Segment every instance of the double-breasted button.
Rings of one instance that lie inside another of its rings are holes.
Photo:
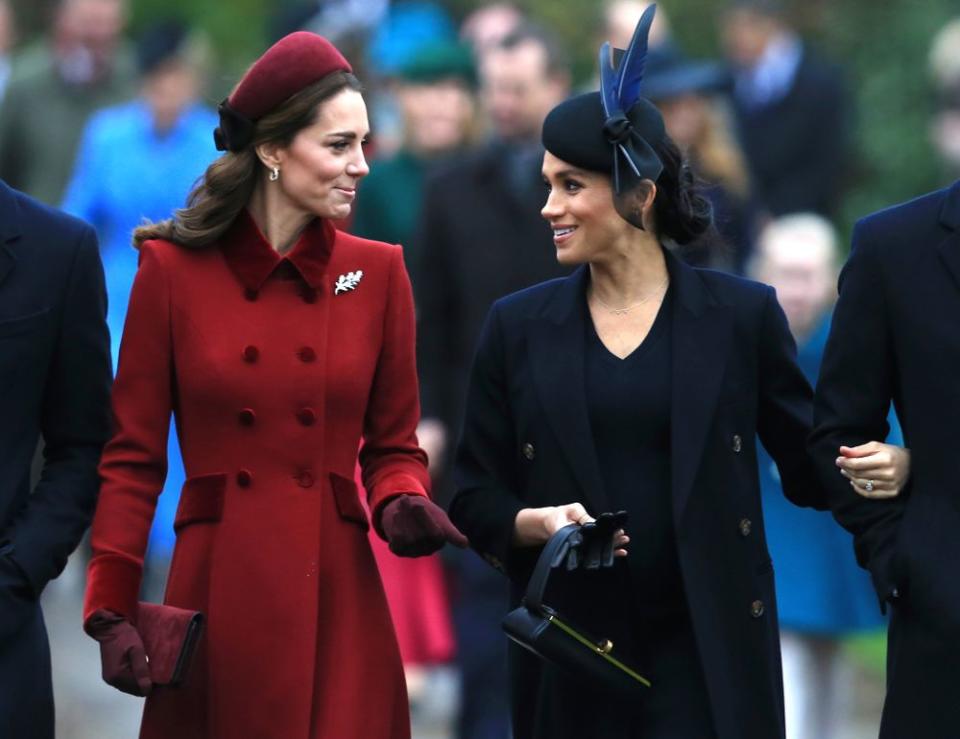
[[[742,537],[748,537],[752,530],[752,523],[750,519],[745,517],[740,520],[738,526],[739,532]]]
[[[760,600],[756,600],[751,603],[750,610],[750,615],[754,618],[758,618],[762,617],[765,611],[764,603]]]
[[[732,438],[732,449],[735,453],[739,453],[742,448],[742,437],[738,434],[734,434]]]
[[[313,408],[305,407],[297,411],[297,417],[300,423],[305,426],[311,426],[316,422],[317,418],[316,412]]]
[[[242,357],[244,361],[248,363],[252,363],[256,362],[259,356],[259,351],[257,347],[252,345],[248,345],[243,349],[242,353]]]
[[[522,455],[528,460],[532,460],[535,458],[536,452],[534,445],[529,442],[527,442],[522,445],[521,450]]]
[[[248,488],[251,485],[253,477],[252,473],[246,469],[240,469],[236,474],[236,481],[239,487]]]
[[[244,293],[244,298],[248,301],[252,302],[257,300],[258,296],[258,290],[251,288],[245,288]]]
[[[256,416],[254,411],[249,408],[243,408],[238,413],[238,420],[241,425],[246,426],[251,426],[254,424]]]
[[[317,291],[312,288],[304,288],[301,292],[301,297],[304,302],[310,304],[317,302]]]
[[[307,470],[302,470],[296,474],[295,479],[298,485],[303,488],[308,488],[313,486],[314,482],[314,478],[311,472]]]
[[[297,354],[300,360],[305,363],[309,363],[315,361],[316,357],[316,353],[314,349],[308,346],[304,346],[298,350]]]

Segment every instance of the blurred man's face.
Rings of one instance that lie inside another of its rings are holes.
[[[773,19],[746,9],[734,9],[726,13],[721,23],[722,39],[728,57],[735,65],[749,67],[756,63],[761,57],[768,43],[780,29]]]
[[[565,79],[547,73],[547,53],[539,43],[528,41],[509,49],[498,48],[490,51],[484,60],[481,71],[483,100],[495,131],[499,137],[507,139],[538,139],[543,121],[549,111],[566,97],[568,87]]]
[[[473,96],[465,83],[455,78],[451,78],[427,84],[404,84],[398,91],[398,99],[404,115],[408,144],[414,151],[428,155],[452,150],[463,145],[474,116]]]
[[[83,46],[95,56],[101,58],[112,54],[126,23],[126,7],[123,0],[66,0],[62,7],[58,25],[58,30],[66,43]]]
[[[757,278],[776,288],[778,300],[786,315],[791,331],[796,338],[803,338],[811,332],[832,304],[835,296],[835,282],[836,276],[832,251],[826,244],[805,242],[798,239],[769,239],[761,245],[762,255]]]

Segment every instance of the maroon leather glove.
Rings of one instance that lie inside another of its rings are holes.
[[[141,637],[132,624],[124,618],[110,611],[98,610],[90,617],[85,625],[86,632],[100,643],[103,680],[120,691],[137,696],[145,696],[150,693],[152,686],[147,658]]]
[[[404,494],[388,501],[383,507],[380,518],[380,526],[388,542],[391,551],[398,556],[413,557],[428,555],[440,549],[446,542],[463,549],[468,546],[468,540],[452,523],[443,509],[424,496]]]

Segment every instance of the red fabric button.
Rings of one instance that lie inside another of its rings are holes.
[[[317,416],[315,410],[309,407],[303,407],[297,413],[297,417],[301,424],[305,426],[311,426],[316,422]]]
[[[252,345],[247,345],[243,350],[242,354],[243,360],[249,363],[253,363],[256,362],[259,356],[259,352],[258,348]]]
[[[308,346],[306,346],[301,348],[298,352],[299,357],[302,362],[309,363],[315,361],[316,357],[316,353],[314,349]]]
[[[304,302],[310,304],[317,302],[317,291],[311,288],[306,288],[301,292],[301,296]]]
[[[257,300],[258,296],[258,291],[254,289],[250,288],[246,288],[244,291],[244,295],[245,299],[252,302]]]
[[[238,420],[241,425],[248,426],[252,426],[255,421],[255,414],[253,410],[249,408],[245,408],[238,412]]]
[[[307,488],[312,487],[314,483],[313,475],[308,471],[302,471],[297,474],[295,479],[300,487]]]
[[[252,473],[246,469],[240,469],[236,475],[236,481],[239,486],[245,488],[250,486],[252,482]]]

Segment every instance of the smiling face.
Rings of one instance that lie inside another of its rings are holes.
[[[262,158],[267,167],[276,166],[280,169],[279,180],[268,184],[278,189],[286,204],[301,212],[324,218],[341,219],[349,216],[355,198],[358,183],[369,171],[362,148],[370,132],[366,108],[361,94],[351,89],[344,89],[320,105],[315,121],[298,132],[287,147],[262,146]]]
[[[620,216],[614,206],[611,181],[608,175],[576,168],[547,151],[544,157],[542,172],[548,191],[547,201],[541,211],[542,216],[549,222],[553,232],[558,262],[569,265],[601,261],[615,254],[635,237],[637,229]]]

